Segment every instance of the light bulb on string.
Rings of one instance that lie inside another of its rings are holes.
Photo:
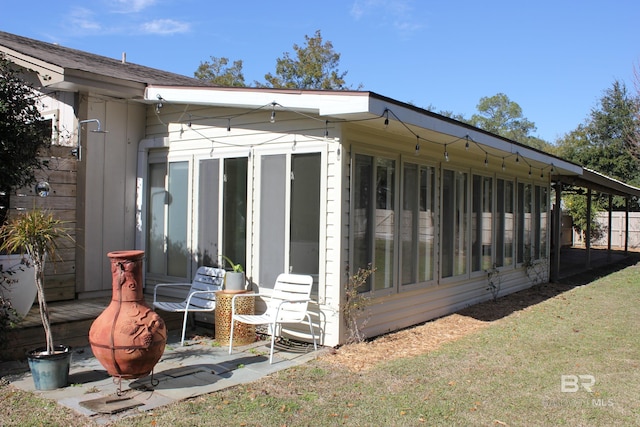
[[[327,139],[329,135],[328,128],[329,121],[327,119],[325,122],[325,127],[324,138]]]
[[[275,109],[276,104],[274,101],[272,104],[272,110],[270,118],[270,123],[274,124],[276,120],[275,117],[276,114]]]
[[[447,144],[445,144],[444,147],[444,157],[446,162],[449,162],[449,155],[447,151]]]
[[[384,115],[385,113],[384,127],[386,130],[389,124],[389,120],[388,116],[389,110],[387,109],[385,109]]]
[[[502,163],[501,168],[502,166],[502,171],[505,171],[506,168],[505,163],[504,156],[502,159]]]
[[[551,174],[555,173],[554,165],[555,164],[551,163],[551,168],[550,172]]]
[[[529,169],[529,173],[528,174],[530,178],[532,174],[532,170],[530,165]]]
[[[466,141],[465,144],[465,148],[468,152],[469,148],[469,137],[467,134],[465,137]]]
[[[515,162],[518,163],[519,163],[520,159],[519,158],[519,152],[516,153],[516,158]]]
[[[544,178],[543,169],[542,167],[541,169],[540,178]]]
[[[228,120],[227,131],[229,134],[231,130],[231,126],[230,123],[231,119],[229,118]]]
[[[485,167],[488,167],[489,164],[488,159],[488,153],[485,153],[485,157],[484,164]]]
[[[420,147],[419,136],[416,136],[417,142],[416,141],[415,151],[415,155],[418,156],[420,151]]]

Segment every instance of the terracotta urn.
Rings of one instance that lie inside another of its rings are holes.
[[[111,263],[112,281],[112,298],[110,304],[94,321],[89,332],[89,341],[94,355],[111,376],[123,379],[131,379],[143,377],[150,374],[164,352],[167,336],[165,323],[161,317],[151,309],[144,299],[143,292],[142,274],[144,251],[130,250],[107,253]]]

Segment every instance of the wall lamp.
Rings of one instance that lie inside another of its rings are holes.
[[[81,136],[81,128],[82,124],[97,122],[97,129],[90,131],[96,133],[107,133],[107,131],[102,129],[100,121],[97,119],[88,119],[86,120],[80,120],[78,123],[78,134],[77,145],[73,150],[72,148],[71,154],[77,157],[78,161],[80,161],[82,157]]]

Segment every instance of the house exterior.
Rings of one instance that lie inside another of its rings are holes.
[[[71,149],[80,142],[82,157],[60,156],[57,162],[66,164],[75,177],[76,192],[67,194],[77,205],[66,213],[76,219],[78,244],[70,264],[71,292],[63,298],[87,298],[111,293],[111,276],[105,254],[112,250],[141,249],[146,251],[145,284],[150,291],[155,283],[190,281],[198,266],[218,264],[222,254],[243,265],[252,286],[268,293],[278,274],[286,271],[314,276],[315,321],[323,345],[336,346],[348,337],[342,312],[349,276],[369,264],[375,271],[362,290],[370,299],[362,332],[374,336],[436,318],[469,305],[514,292],[549,279],[552,257],[552,181],[583,176],[583,167],[454,120],[369,91],[315,91],[212,87],[195,80],[1,33],[0,48],[25,69],[31,69],[48,99],[48,113],[58,121],[54,128],[68,133],[69,138],[58,138],[58,145]],[[95,119],[109,134],[87,132]],[[67,56],[77,59],[77,68],[56,62]],[[101,58],[94,70],[82,69],[95,58]],[[289,331],[298,338],[309,339],[302,329]],[[37,203],[53,205],[59,197],[49,197]]]

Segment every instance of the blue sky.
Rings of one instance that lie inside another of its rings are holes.
[[[347,83],[417,106],[449,111],[471,117],[481,97],[503,93],[522,107],[524,116],[537,125],[536,135],[550,142],[575,128],[586,119],[603,94],[616,80],[624,82],[631,94],[636,93],[633,67],[640,68],[640,4],[637,0],[583,1],[564,0],[531,2],[459,0],[454,2],[429,0],[222,1],[208,0],[75,0],[50,1],[35,0],[27,2],[7,2],[0,17],[0,30],[119,59],[125,51],[130,62],[191,76],[201,62],[213,56],[244,61],[245,82],[264,81],[264,75],[275,70],[276,59],[293,50],[293,43],[304,45],[304,37],[321,30],[324,41],[331,41],[336,52],[341,53],[340,70],[347,72]]]

